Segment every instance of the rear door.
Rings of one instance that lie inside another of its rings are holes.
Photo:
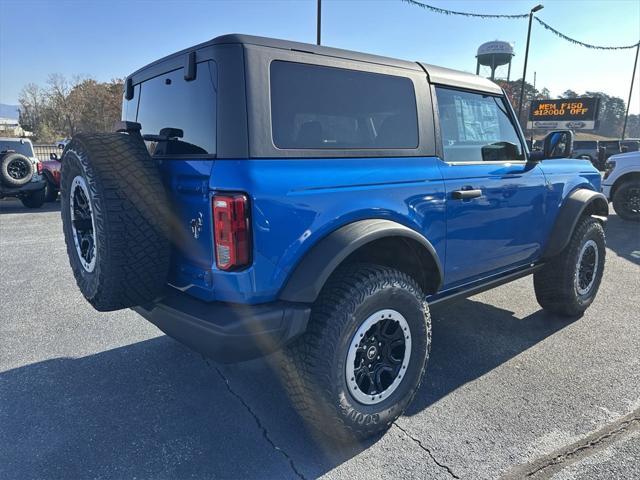
[[[524,145],[515,127],[511,111],[502,96],[442,87],[435,87],[441,139],[440,166],[445,183],[447,212],[447,230],[445,272],[445,288],[452,287],[525,264],[540,253],[544,224],[545,177],[536,163],[527,163]]]

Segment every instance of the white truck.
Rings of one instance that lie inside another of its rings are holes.
[[[602,186],[603,193],[613,205],[615,211],[622,219],[633,221],[640,222],[640,151],[635,151],[611,156],[607,161]]]
[[[45,189],[46,183],[42,173],[42,162],[35,156],[33,146],[29,139],[21,138],[0,138],[0,199],[7,197],[19,198],[26,208],[39,208],[45,203]]]

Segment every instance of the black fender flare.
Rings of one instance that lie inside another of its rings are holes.
[[[602,193],[587,189],[582,188],[576,190],[569,194],[560,209],[555,222],[542,257],[544,259],[550,258],[560,253],[568,245],[579,219],[586,213],[596,217],[602,221],[606,221],[609,209],[607,199]]]
[[[435,290],[439,289],[443,280],[443,270],[437,254],[433,246],[424,236],[412,229],[393,221],[381,219],[368,219],[347,224],[337,229],[322,239],[308,251],[295,268],[280,293],[279,299],[287,301],[309,303],[315,301],[326,281],[333,272],[348,256],[367,244],[379,239],[394,237],[399,237],[415,241],[424,248],[424,252],[430,256],[437,271],[438,281]]]

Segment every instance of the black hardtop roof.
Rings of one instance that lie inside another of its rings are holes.
[[[231,44],[254,45],[287,50],[298,51],[331,57],[377,64],[416,71],[426,71],[432,83],[495,93],[502,93],[501,88],[486,78],[464,72],[422,63],[414,62],[376,55],[299,42],[241,34],[226,34],[194,46],[184,49],[153,62],[137,70],[130,77],[142,72],[152,67],[190,52],[210,46]]]

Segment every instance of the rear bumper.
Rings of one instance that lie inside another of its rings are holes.
[[[138,313],[168,335],[196,351],[223,363],[232,363],[251,359],[266,355],[280,348],[305,331],[310,314],[310,307],[305,304],[285,302],[274,302],[256,305],[235,304],[218,302],[205,302],[172,288],[159,302],[132,308]]]
[[[28,194],[35,191],[38,191],[45,188],[46,183],[44,179],[40,181],[33,181],[19,187],[8,187],[0,182],[0,196],[20,196],[24,194]]]

